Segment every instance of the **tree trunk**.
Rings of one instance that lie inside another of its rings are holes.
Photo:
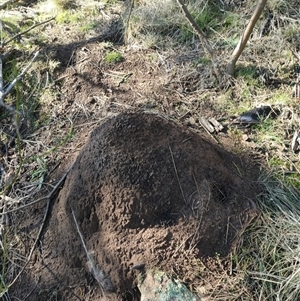
[[[235,49],[227,66],[227,72],[230,76],[234,76],[235,66],[238,59],[244,49],[249,38],[252,32],[254,27],[260,16],[266,4],[267,0],[259,0],[255,10],[243,34],[239,41],[239,42]]]

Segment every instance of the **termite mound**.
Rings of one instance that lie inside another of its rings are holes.
[[[234,247],[240,234],[256,215],[255,198],[258,189],[252,176],[253,166],[238,156],[226,150],[200,135],[159,116],[145,113],[122,113],[108,120],[93,131],[70,172],[54,206],[50,226],[52,240],[47,242],[53,251],[47,260],[49,265],[56,264],[58,276],[72,286],[78,284],[79,275],[88,281],[90,279],[85,268],[85,254],[73,221],[70,208],[74,211],[89,251],[93,252],[98,264],[109,277],[116,289],[116,300],[120,300],[121,296],[134,289],[136,284],[136,272],[130,267],[144,263],[146,268],[158,268],[170,273],[174,272],[187,281],[195,281],[195,270],[190,268],[194,260],[211,258],[215,256],[226,256]]]

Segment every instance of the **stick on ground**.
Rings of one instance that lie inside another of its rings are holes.
[[[63,183],[65,181],[66,177],[71,169],[73,165],[65,172],[65,173],[58,183],[46,197],[38,199],[38,200],[27,205],[31,205],[45,199],[47,199],[47,203],[43,219],[42,220],[39,230],[33,245],[27,258],[27,260],[21,270],[11,283],[7,286],[11,287],[17,280],[23,272],[30,261],[33,253],[41,237],[45,224],[47,218],[49,214],[49,210],[51,201],[54,195]],[[5,212],[0,215],[2,215],[7,213],[9,212]],[[20,206],[17,210],[21,209]]]

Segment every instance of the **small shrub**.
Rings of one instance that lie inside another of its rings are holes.
[[[112,52],[108,52],[105,57],[105,62],[109,64],[115,64],[121,62],[123,59],[122,55],[119,52],[115,51],[110,51]]]

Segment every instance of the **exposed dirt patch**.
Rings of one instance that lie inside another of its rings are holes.
[[[248,173],[253,169],[235,155],[215,145],[199,135],[156,115],[141,113],[125,113],[112,118],[94,130],[71,170],[56,202],[53,206],[51,219],[44,236],[42,248],[42,260],[36,264],[42,267],[35,272],[40,278],[40,282],[52,287],[60,283],[60,295],[68,300],[80,299],[79,288],[90,283],[91,277],[85,268],[86,256],[71,213],[72,208],[77,219],[88,249],[93,252],[100,266],[113,285],[115,293],[109,295],[111,300],[132,300],[131,292],[136,294],[136,271],[130,270],[134,265],[145,264],[146,268],[157,267],[175,275],[189,284],[199,281],[190,266],[198,258],[204,259],[218,255],[225,256],[234,247],[239,235],[257,213],[253,200],[258,190]],[[91,300],[99,300],[101,294],[100,289]]]
[[[190,50],[183,55],[171,55],[167,57],[160,55],[154,50],[146,50],[130,49],[123,47],[117,48],[123,58],[122,62],[114,64],[108,64],[105,60],[105,54],[113,50],[104,43],[93,42],[82,46],[78,46],[69,59],[70,64],[67,68],[62,70],[58,76],[61,87],[61,99],[64,105],[64,111],[56,114],[65,113],[69,110],[70,106],[82,108],[84,113],[96,118],[106,117],[112,113],[139,108],[158,111],[179,119],[183,121],[188,120],[195,110],[199,109],[200,104],[194,95],[188,93],[199,90],[210,88],[215,79],[211,73],[210,67],[199,66],[195,67],[193,61],[201,51]],[[202,113],[207,112],[211,113],[210,100],[206,99],[201,106]]]

